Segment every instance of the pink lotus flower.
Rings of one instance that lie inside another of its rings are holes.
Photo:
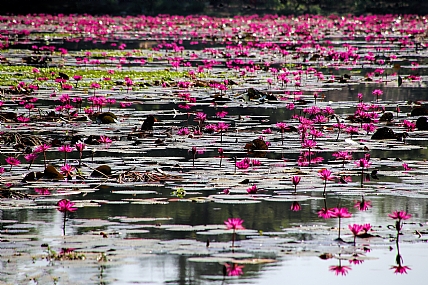
[[[34,190],[37,194],[47,196],[45,195],[49,195],[51,194],[48,188],[34,188]]]
[[[319,212],[318,210],[318,217],[326,219],[332,218],[333,216],[333,210],[331,209],[322,208]]]
[[[10,167],[9,171],[11,171],[13,166],[17,166],[21,164],[20,160],[14,157],[8,157],[5,159],[6,163],[10,165]]]
[[[334,180],[334,176],[332,176],[332,172],[329,170],[325,168],[322,169],[318,171],[318,175],[321,179],[325,181],[329,180],[331,180],[329,181]]]
[[[83,143],[76,143],[75,146],[76,150],[80,152],[83,152],[84,148],[85,150],[86,145]]]
[[[243,274],[243,270],[244,266],[233,263],[231,264],[225,263],[224,265],[226,269],[226,274],[229,276],[239,276]]]
[[[62,174],[66,177],[71,177],[72,173],[75,169],[74,167],[68,164],[66,164],[60,168]]]
[[[250,162],[248,158],[246,158],[240,161],[236,162],[236,167],[239,169],[248,169],[250,166]]]
[[[364,177],[364,169],[366,168],[368,169],[371,163],[370,164],[369,159],[370,158],[368,155],[368,160],[366,157],[359,160],[355,162],[355,164],[357,167],[361,167],[361,188],[363,187]]]
[[[294,186],[295,194],[297,191],[297,186],[301,180],[301,177],[299,176],[293,176],[292,178],[292,182]]]
[[[244,221],[242,219],[238,218],[228,218],[228,220],[224,221],[225,224],[228,230],[231,229],[233,229],[232,240],[232,249],[234,246],[234,244],[236,236],[236,230],[245,229],[242,225],[242,224]]]
[[[251,186],[252,187],[247,188],[247,193],[250,194],[256,194],[258,190],[257,186],[255,184]]]
[[[228,220],[224,221],[225,224],[228,230],[231,229],[236,230],[245,229],[242,225],[244,221],[245,220],[243,220],[239,218],[228,218]]]
[[[353,233],[354,237],[358,235],[363,229],[363,225],[358,224],[354,224],[352,225],[348,225],[349,228],[352,233]]]
[[[188,128],[184,127],[185,128],[180,128],[177,133],[177,134],[182,136],[190,134],[190,132]]]
[[[354,236],[354,247],[356,244],[356,238],[360,232],[364,229],[364,226],[359,224],[354,224],[352,225],[348,225],[348,227],[353,234]]]
[[[223,118],[229,113],[227,111],[221,110],[223,111],[216,112],[216,116],[219,118]]]
[[[195,116],[195,119],[194,120],[199,122],[202,123],[207,119],[207,115],[205,113],[201,112],[197,112]]]
[[[324,179],[324,185],[323,194],[325,197],[326,193],[326,184],[328,180],[334,180],[334,176],[330,175],[333,173],[331,171],[325,168],[322,169],[318,171],[318,175],[323,181]]]
[[[5,160],[7,164],[12,165],[10,166],[15,166],[20,165],[21,161],[20,163],[20,160],[14,157],[7,157]]]
[[[64,152],[68,153],[73,151],[73,148],[71,146],[67,145],[63,145],[63,146],[58,147],[58,151],[63,152]]]
[[[336,159],[337,160],[342,160],[342,167],[344,167],[345,160],[351,160],[352,158],[352,153],[351,153],[347,151],[339,151],[332,154],[332,157],[333,155]]]
[[[28,169],[30,169],[31,166],[37,158],[38,157],[37,153],[33,153],[35,152],[28,154],[24,156],[25,160],[29,163]]]
[[[344,207],[342,208],[335,208],[331,209],[333,213],[332,212],[332,217],[341,218],[349,218],[353,215],[348,211],[348,209]]]
[[[413,169],[409,167],[407,163],[403,163],[402,165],[404,169],[404,171],[408,171]]]
[[[347,208],[333,208],[332,211],[331,217],[339,218],[338,219],[338,240],[340,240],[341,228],[341,219],[344,218],[349,218],[353,215],[350,213],[349,213]]]
[[[376,95],[376,100],[377,102],[379,98],[382,94],[383,96],[383,91],[379,89],[374,89],[376,90],[372,91],[372,93],[375,97]]]
[[[364,230],[364,233],[367,233],[371,228],[371,224],[367,223],[368,224],[363,224],[362,227],[363,232]]]
[[[74,212],[77,211],[77,208],[74,208],[75,203],[70,201],[67,199],[61,199],[57,204],[58,207],[57,210],[64,213],[70,212]]]
[[[390,217],[390,218],[400,220],[398,221],[410,219],[412,215],[410,214],[408,214],[404,211],[395,211],[392,213],[387,215]]]
[[[108,144],[108,143],[112,143],[112,141],[109,137],[105,136],[102,135],[98,141],[101,143]]]
[[[357,167],[366,168],[370,168],[368,167],[372,164],[367,160],[368,159],[362,158],[361,159],[355,162],[355,164]]]
[[[50,147],[51,149],[51,145],[43,144],[44,145],[40,145],[34,149],[36,150],[32,151],[35,153],[39,153],[43,152],[44,160],[44,164],[46,168],[46,152]]]

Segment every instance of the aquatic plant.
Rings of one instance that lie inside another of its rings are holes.
[[[241,225],[243,224],[244,220],[238,218],[229,218],[223,223],[225,224],[227,229],[229,230],[231,229],[233,230],[232,237],[232,248],[234,248],[234,246],[236,235],[236,230],[246,229]]]
[[[66,229],[66,224],[67,214],[70,213],[77,211],[77,208],[74,207],[75,203],[70,201],[67,199],[61,199],[57,204],[58,207],[57,210],[63,213],[64,213],[63,220],[63,234],[65,237]]]

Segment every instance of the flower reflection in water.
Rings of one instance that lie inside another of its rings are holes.
[[[290,209],[292,211],[299,211],[301,210],[301,206],[299,202],[297,201],[293,201],[291,206]]]
[[[396,259],[395,261],[397,265],[391,267],[395,274],[407,274],[407,271],[412,269],[408,266],[406,266],[402,265],[403,261],[403,259],[400,253],[399,239],[400,237],[401,231],[403,227],[403,220],[405,220],[409,219],[413,216],[404,211],[395,211],[387,216],[395,220],[396,220],[395,226],[390,225],[388,228],[393,228],[395,229],[397,233],[396,238],[396,242],[397,252]]]
[[[397,237],[396,243],[397,249],[396,261],[395,259],[397,265],[391,267],[391,270],[394,270],[394,273],[397,274],[407,274],[407,271],[412,269],[408,266],[406,266],[402,265],[403,261],[403,259],[400,253],[399,240]],[[398,237],[398,235],[396,236]]]
[[[243,265],[239,265],[234,263],[230,264],[229,263],[225,263],[223,269],[223,275],[226,276],[239,276],[243,274],[243,270],[241,270],[245,267]]]
[[[350,270],[352,270],[353,269],[349,266],[342,266],[341,264],[341,260],[339,260],[339,265],[335,266],[336,265],[332,266],[329,267],[329,271],[331,271],[335,273],[335,275],[339,275],[346,276]]]

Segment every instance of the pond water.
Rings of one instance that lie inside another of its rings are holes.
[[[75,17],[40,15],[34,16],[1,17],[0,28],[3,32],[0,74],[1,167],[0,232],[0,282],[7,284],[280,284],[297,281],[301,284],[423,283],[428,252],[427,137],[427,129],[411,126],[424,114],[427,86],[427,54],[424,18],[378,16],[379,22],[371,18],[281,17],[219,19],[170,17],[149,18]],[[320,212],[324,208],[347,208],[351,215],[323,219]],[[373,132],[386,126],[396,135],[389,139],[372,139]],[[227,229],[225,222],[230,218],[243,219],[243,228]],[[143,131],[141,125],[150,116],[156,117],[152,130]],[[371,225],[369,230],[360,229],[355,236],[347,225]],[[65,210],[57,202],[69,199],[77,209]],[[112,170],[101,175],[91,175],[104,164]],[[100,117],[110,111],[116,119],[108,124]],[[345,161],[335,159],[334,154],[345,151],[350,155]],[[407,212],[397,220],[389,216],[395,211]],[[84,150],[78,152],[76,141],[85,141]],[[47,163],[62,173],[62,177],[48,170]],[[386,112],[390,112],[394,119],[378,120]],[[37,154],[30,165],[24,155]],[[335,31],[330,28],[339,24],[348,28]],[[320,179],[330,169],[332,178]],[[360,210],[358,206],[365,203],[368,209]],[[424,113],[412,113],[419,106]],[[293,177],[301,178],[294,187]],[[36,151],[42,145],[48,148],[44,151]],[[359,159],[367,159],[363,168]],[[314,33],[309,38],[306,29]]]

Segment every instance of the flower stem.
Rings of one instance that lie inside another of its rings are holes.
[[[66,220],[67,212],[64,212],[63,223],[63,234],[65,237],[66,225]]]
[[[340,239],[341,229],[341,219],[339,216],[338,220],[339,218],[339,222],[338,235],[338,239]]]
[[[234,244],[236,235],[235,229],[233,229],[232,240],[232,248],[234,248]]]

